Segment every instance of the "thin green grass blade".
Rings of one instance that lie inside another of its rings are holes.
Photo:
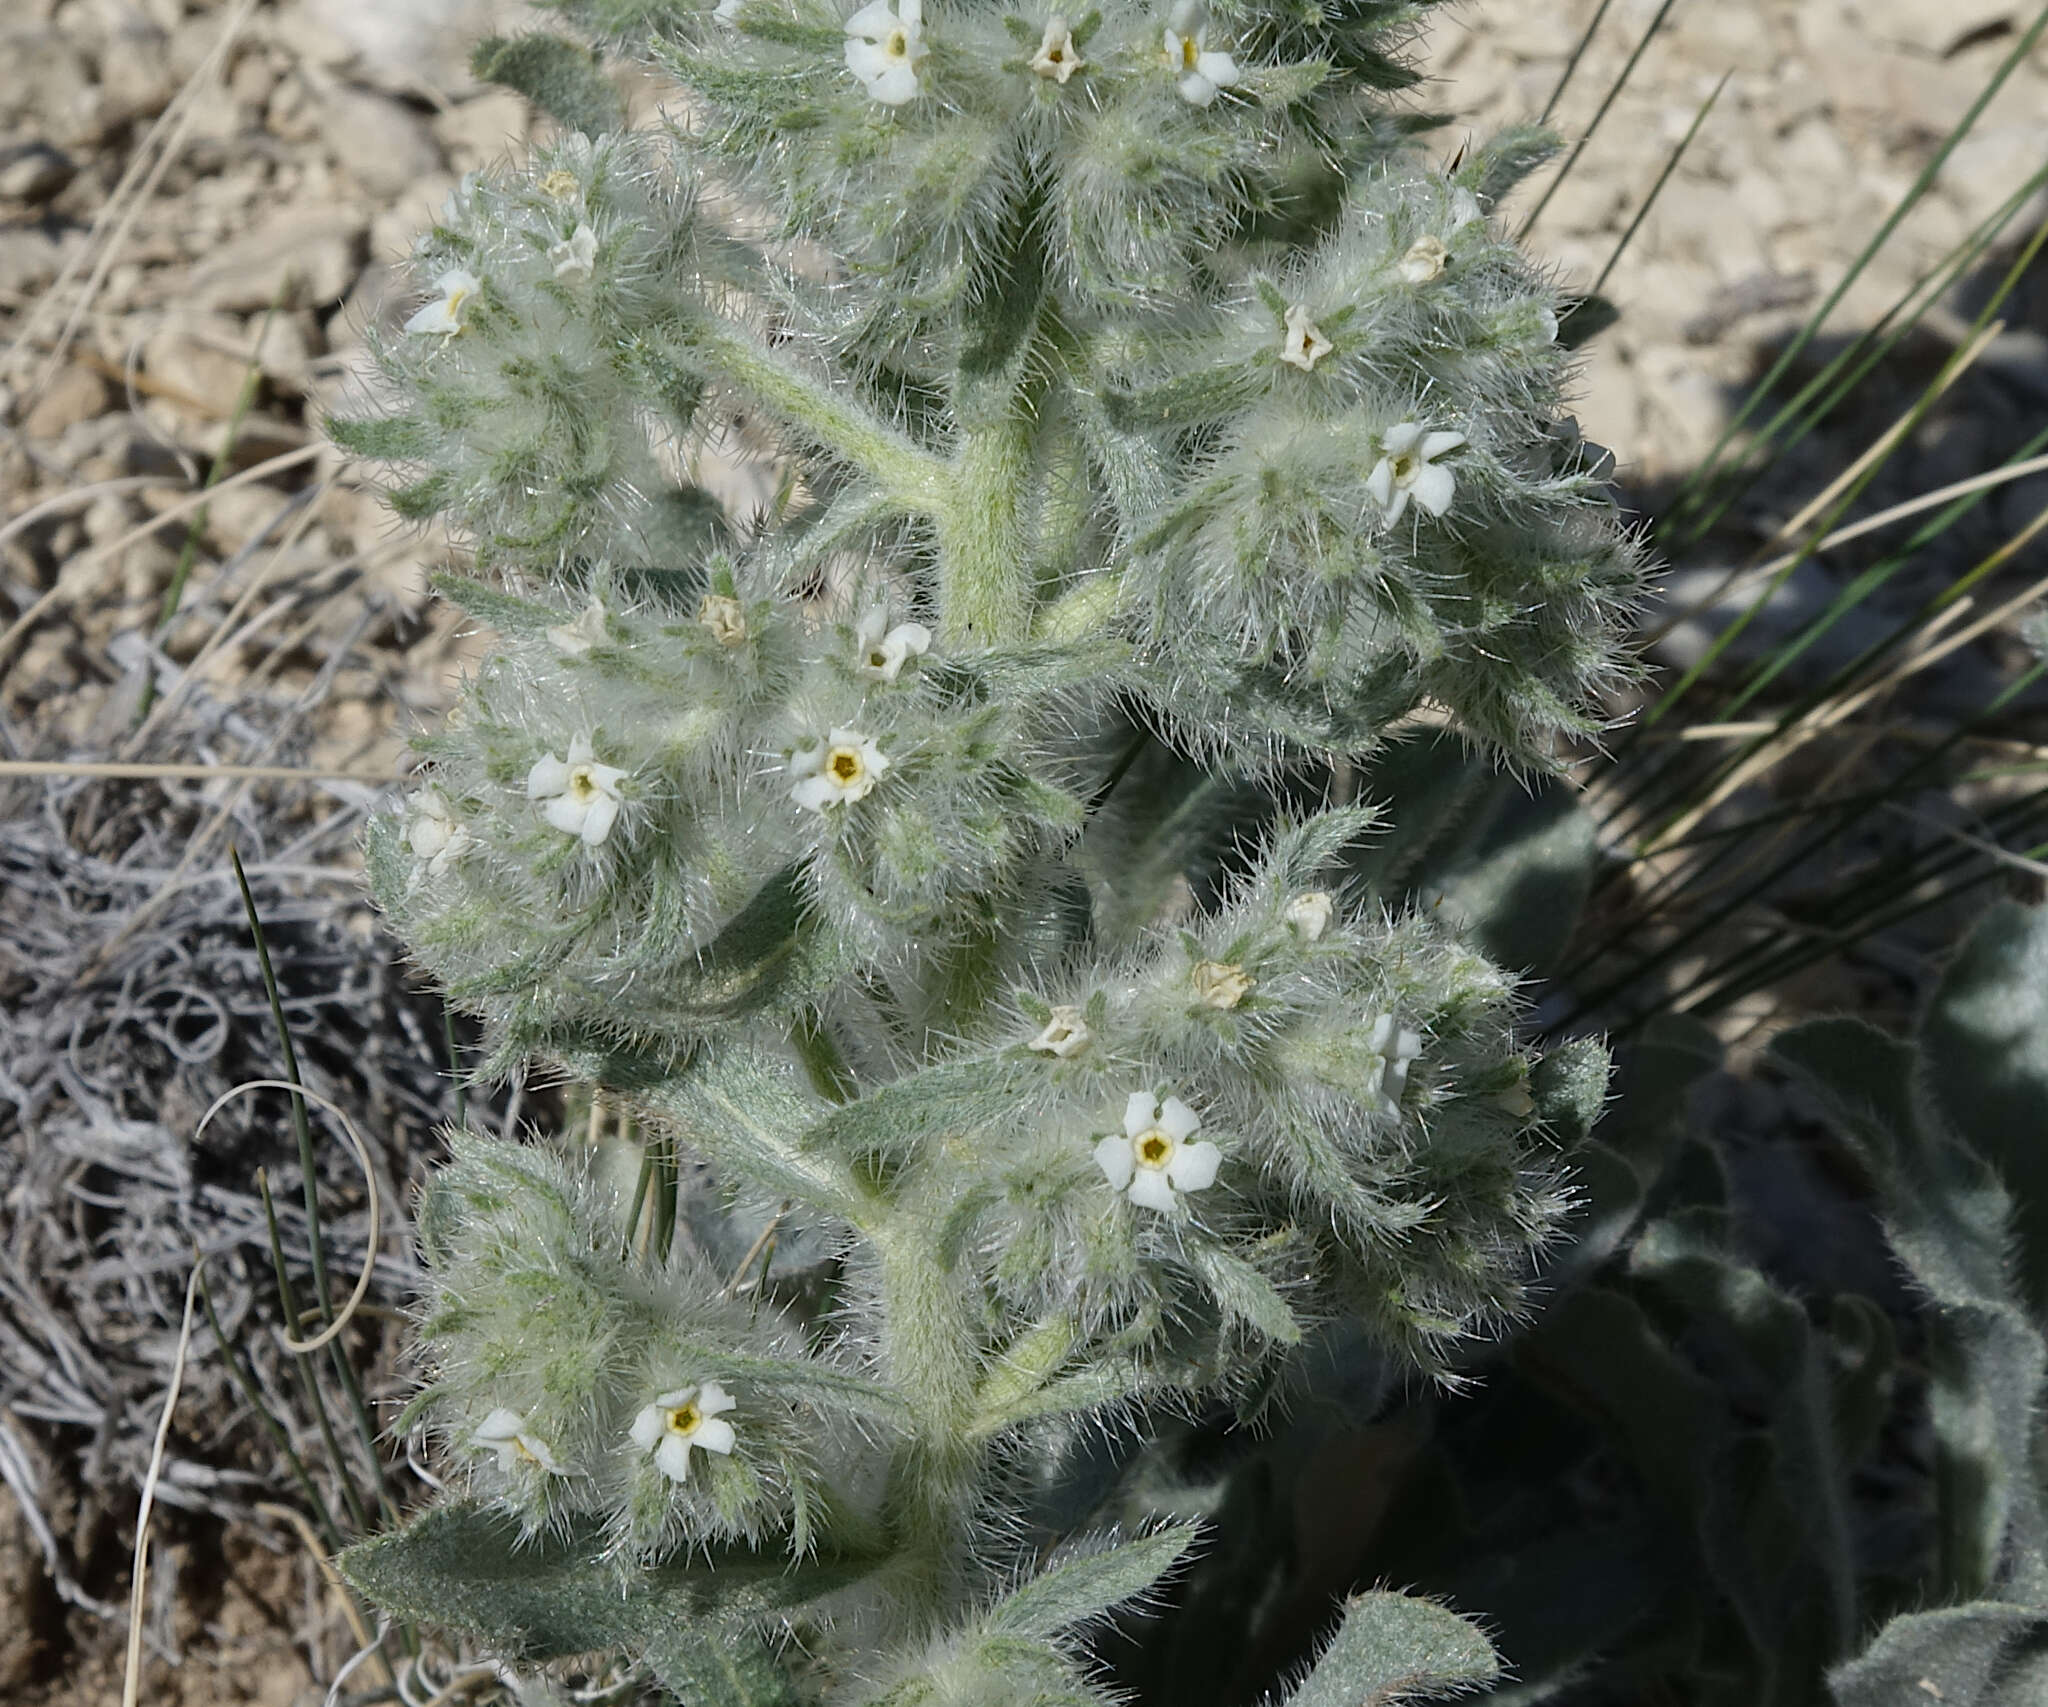
[[[195,1254],[199,1267],[199,1286],[205,1314],[216,1344],[234,1382],[284,1458],[313,1515],[313,1519],[331,1551],[339,1552],[345,1539],[282,1422],[271,1411],[254,1380],[224,1332],[205,1273],[204,1260]]]
[[[1592,19],[1574,47],[1538,120],[1538,125],[1546,125],[1573,79],[1581,59],[1597,33],[1613,1],[1601,0]]]
[[[301,1171],[316,1307],[323,1325],[331,1325],[335,1317],[327,1285],[316,1168],[307,1102],[295,1089],[290,1098]],[[255,944],[286,1079],[295,1087],[302,1084],[296,1051],[286,1016],[260,916],[237,849],[230,847],[230,859]],[[327,1350],[346,1397],[374,1477],[377,1502],[387,1522],[395,1524],[399,1515],[386,1487],[374,1426],[355,1368],[338,1340],[329,1341]]]
[[[1670,154],[1653,185],[1618,242],[1591,288],[1590,294],[1597,297],[1658,199],[1732,77],[1732,68],[1723,74],[1695,115],[1687,131]]]
[[[1663,0],[1659,9],[1621,71],[1606,92],[1592,119],[1516,234],[1516,242],[1525,242],[1549,202],[1570,173],[1633,74],[1644,53],[1660,31],[1676,0]]]
[[[356,1534],[370,1534],[369,1515],[348,1466],[309,1358],[301,1353],[292,1357],[308,1407],[314,1416]],[[302,1335],[304,1318],[299,1309],[287,1269],[280,1232],[265,1170],[258,1168],[255,1179],[264,1209],[274,1276],[285,1324],[295,1338]]]
[[[1739,454],[1732,469],[1712,471],[1712,488],[1698,496],[1707,509],[1668,542],[1674,550],[1696,541],[1717,525],[1768,464],[1803,442],[1917,327],[1943,294],[1984,255],[2048,179],[2048,165],[2029,178],[1951,252],[1918,279],[1868,328],[1853,339],[1782,405]],[[1668,529],[1679,511],[1677,499],[1657,525]],[[1701,476],[1696,468],[1681,495]]]
[[[2048,25],[2048,6],[2044,8],[2018,41],[1841,279],[1733,415],[1703,461],[1674,499],[1672,514],[1682,521],[1697,505],[1697,490],[1718,466],[1721,456],[1782,376],[1817,335],[1859,277],[1932,184],[1936,176],[2016,68],[2024,62]]]
[[[468,1091],[468,1076],[462,1060],[460,1043],[456,1033],[454,1011],[444,1000],[443,1005],[443,1031],[455,1101],[454,1124],[459,1128],[466,1126]]]

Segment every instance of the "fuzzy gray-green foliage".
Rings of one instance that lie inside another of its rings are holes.
[[[637,1652],[686,1701],[1088,1702],[1102,1692],[1069,1628],[1153,1587],[1188,1542],[1138,1534],[1039,1559],[1019,1492],[1064,1438],[1228,1396],[1254,1417],[1282,1362],[1323,1329],[1361,1331],[1403,1372],[1452,1386],[1468,1348],[1526,1313],[1606,1077],[1597,1044],[1540,1059],[1517,1039],[1515,984],[1460,928],[1510,916],[1527,884],[1590,855],[1564,826],[1474,849],[1443,918],[1387,901],[1357,876],[1385,816],[1302,787],[1430,704],[1466,739],[1528,771],[1599,723],[1643,561],[1566,417],[1556,291],[1488,216],[1552,139],[1520,128],[1442,173],[1412,143],[1422,119],[1389,103],[1418,4],[1112,3],[1067,17],[916,0],[578,0],[555,10],[685,87],[687,123],[626,131],[576,41],[492,42],[478,63],[576,125],[522,167],[470,177],[415,252],[419,311],[376,345],[377,383],[335,436],[389,466],[400,513],[444,518],[491,577],[442,584],[499,638],[424,751],[423,787],[369,838],[370,875],[399,935],[486,1029],[494,1072],[534,1059],[589,1081],[656,1135],[648,1215],[593,1162],[466,1136],[427,1195],[418,1426],[441,1445],[467,1501],[355,1556],[367,1591],[529,1653],[559,1652],[567,1631]],[[1487,1642],[1447,1610],[1382,1594],[1355,1602],[1303,1698],[1424,1693],[1491,1676]],[[696,480],[739,413],[783,456],[776,496],[759,514],[723,516]],[[698,1232],[721,1201],[764,1231],[736,1271],[714,1271]],[[686,1637],[660,1623],[667,1596],[708,1610]],[[781,1598],[759,1593],[758,1566],[792,1568]]]

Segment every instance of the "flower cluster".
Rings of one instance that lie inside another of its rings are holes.
[[[893,1397],[850,1365],[814,1355],[797,1325],[761,1301],[735,1302],[697,1260],[677,1255],[650,1277],[628,1259],[626,1205],[590,1171],[573,1169],[541,1149],[458,1133],[452,1161],[435,1176],[419,1219],[430,1284],[420,1320],[426,1378],[407,1420],[440,1436],[476,1488],[533,1532],[596,1519],[619,1546],[643,1556],[664,1554],[680,1540],[750,1539],[778,1532],[800,1551],[811,1545],[821,1508],[820,1477],[844,1476],[864,1437],[895,1413]]]

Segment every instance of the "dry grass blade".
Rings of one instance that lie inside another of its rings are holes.
[[[57,777],[70,776],[136,780],[271,780],[293,782],[347,782],[381,786],[397,780],[387,773],[369,770],[325,769],[284,765],[213,763],[0,760],[0,777]]]
[[[174,1362],[156,1434],[136,1520],[122,1707],[137,1707],[140,1692],[143,1625],[151,1519],[169,1433],[181,1389],[195,1321],[201,1262],[195,1262],[186,1285],[182,1319]]]

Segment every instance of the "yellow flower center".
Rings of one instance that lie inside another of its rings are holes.
[[[571,770],[568,785],[568,793],[579,804],[590,805],[603,793],[593,774],[591,767],[577,766]]]
[[[512,1443],[515,1454],[520,1458],[538,1467],[544,1467],[541,1460],[525,1443],[523,1439],[515,1437]]]
[[[1181,68],[1185,71],[1194,70],[1199,54],[1199,47],[1193,36],[1184,36],[1180,39],[1180,54]]]
[[[900,26],[891,32],[885,45],[885,52],[892,58],[901,59],[907,57],[909,44],[907,34]]]
[[[557,169],[547,174],[540,182],[539,187],[543,194],[557,200],[567,200],[577,193],[579,185],[576,175],[565,169]]]
[[[1155,1169],[1163,1167],[1170,1158],[1174,1147],[1173,1140],[1156,1128],[1143,1134],[1134,1142],[1134,1153],[1139,1165]]]
[[[1406,483],[1414,477],[1418,467],[1418,460],[1413,453],[1405,452],[1393,458],[1393,472],[1395,480],[1399,483]]]
[[[702,1420],[701,1412],[693,1401],[668,1410],[666,1421],[667,1429],[676,1434],[687,1437],[697,1430]]]
[[[886,653],[879,649],[871,649],[868,655],[867,661],[870,668],[879,669],[885,669],[889,661]]]
[[[858,749],[846,746],[838,746],[831,749],[828,757],[826,769],[836,783],[843,788],[850,788],[860,780],[865,772],[865,766]]]

